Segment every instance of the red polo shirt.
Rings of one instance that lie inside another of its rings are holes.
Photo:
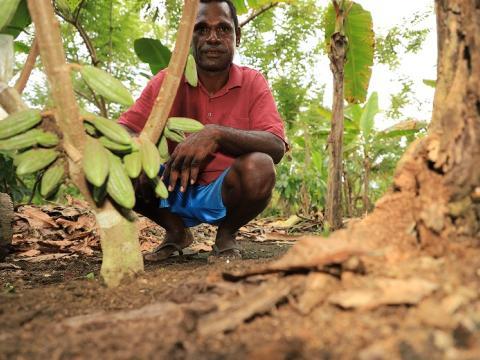
[[[184,78],[181,82],[169,116],[174,117],[186,117],[195,119],[205,124],[216,124],[244,130],[261,130],[270,132],[285,141],[284,127],[276,107],[272,94],[264,77],[257,71],[250,68],[232,64],[229,75],[229,79],[224,87],[211,96],[199,81],[198,87],[191,87]],[[139,99],[120,117],[119,122],[136,132],[141,132],[151,112],[153,105],[158,94],[165,75],[165,69],[150,80]],[[234,158],[219,151],[213,157],[204,167],[199,175],[198,182],[202,184],[207,184],[213,181],[227,168],[233,164]],[[169,143],[170,153],[174,147],[174,143]]]

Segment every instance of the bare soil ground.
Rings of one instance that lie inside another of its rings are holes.
[[[197,241],[190,255],[172,258],[162,263],[147,265],[144,273],[115,289],[106,289],[99,279],[101,260],[99,249],[91,242],[89,251],[69,250],[59,247],[44,256],[49,243],[43,237],[40,245],[27,236],[19,214],[16,224],[16,252],[0,265],[0,359],[67,359],[71,358],[142,359],[455,359],[480,359],[480,248],[476,239],[452,245],[446,256],[436,257],[417,255],[388,266],[371,254],[368,258],[353,255],[354,249],[334,248],[325,240],[325,251],[330,257],[314,268],[276,262],[296,241],[287,236],[282,240],[255,241],[253,234],[262,234],[261,229],[247,231],[239,236],[245,260],[209,265],[206,250],[214,237],[212,230],[203,226],[196,230]],[[156,237],[151,228],[142,235],[143,246]],[[283,266],[282,270],[273,270],[272,262]],[[29,234],[45,235],[45,230],[32,232],[30,227]],[[27,249],[26,238],[34,247]]]

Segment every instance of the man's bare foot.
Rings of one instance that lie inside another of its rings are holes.
[[[176,252],[177,252],[181,255],[183,249],[189,246],[193,241],[193,235],[189,229],[184,229],[183,232],[177,233],[172,233],[167,232],[165,239],[159,246],[150,253],[145,254],[144,257],[145,261],[156,262],[164,260],[168,258]]]

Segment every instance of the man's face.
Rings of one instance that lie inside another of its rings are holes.
[[[196,18],[192,41],[193,53],[198,67],[206,71],[214,72],[226,70],[232,62],[236,45],[239,43],[239,31],[237,34],[227,3],[223,2],[212,2],[210,3],[200,3],[198,13]]]

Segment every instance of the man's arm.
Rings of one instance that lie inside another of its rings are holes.
[[[279,163],[285,152],[285,146],[284,141],[272,133],[265,131],[253,131],[241,130],[233,128],[216,125],[211,125],[214,139],[219,146],[220,151],[233,156],[236,157],[253,152],[260,152],[265,153],[271,156],[275,164]]]
[[[283,156],[285,151],[285,146],[283,140],[272,134],[266,131],[256,131],[240,130],[228,127],[217,125],[207,125],[204,129],[197,133],[191,135],[184,141],[177,145],[168,162],[164,174],[164,178],[169,178],[169,191],[173,190],[178,179],[181,181],[181,191],[185,191],[188,185],[196,182],[201,165],[206,161],[209,156],[218,151],[237,157],[248,153],[257,152],[262,152],[270,155],[275,163],[279,162]]]

